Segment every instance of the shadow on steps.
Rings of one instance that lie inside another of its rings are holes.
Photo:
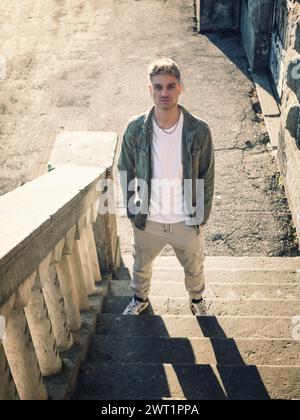
[[[74,399],[80,399],[84,396],[90,398],[119,400],[128,399],[161,399],[214,400],[269,400],[270,398],[259,372],[256,366],[247,366],[240,353],[235,340],[227,336],[215,316],[196,318],[199,328],[199,336],[203,336],[209,339],[216,359],[216,365],[197,364],[194,351],[188,338],[171,338],[162,317],[156,316],[150,300],[150,304],[146,311],[139,317],[128,317],[128,322],[124,322],[123,311],[132,297],[121,297],[113,300],[113,305],[109,295],[104,303],[103,312],[115,317],[102,321],[100,316],[97,329],[98,336],[94,337],[86,365],[82,369],[76,394]],[[103,335],[122,338],[123,348],[115,349],[113,345],[106,348],[101,345]],[[155,349],[155,338],[170,337],[171,345]],[[145,335],[153,337],[153,349],[141,349],[142,339]],[[129,270],[123,266],[118,272],[118,277],[125,280],[132,280]],[[130,345],[133,341],[138,344],[131,349]],[[149,323],[149,316],[154,322]]]
[[[219,346],[215,340],[211,340],[211,342],[217,362],[217,370],[225,392],[226,392],[226,398],[231,400],[242,399],[250,399],[269,400],[270,398],[258,370],[255,366],[248,366],[247,369],[230,369],[229,367],[222,365],[222,360],[224,359],[224,355],[221,346]],[[210,324],[206,323],[204,318],[201,317],[197,317],[197,321],[204,336],[208,338],[217,334],[218,337],[226,339],[228,338],[218,322],[217,318],[212,318]],[[229,346],[226,351],[230,353],[229,358],[238,362],[239,366],[246,366],[246,365],[233,338],[229,340]]]

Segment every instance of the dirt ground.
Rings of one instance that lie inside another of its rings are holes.
[[[267,147],[268,140],[263,123],[257,114],[253,85],[239,36],[231,33],[200,35],[194,32],[194,0],[3,0],[0,4],[0,56],[6,60],[6,78],[0,82],[0,195],[46,172],[51,145],[62,130],[115,131],[121,135],[128,119],[147,110],[152,104],[147,89],[147,68],[150,61],[155,57],[169,56],[176,60],[182,68],[184,80],[184,90],[181,103],[209,124],[212,130],[216,153],[216,191],[212,215],[206,228],[206,255],[290,256],[298,254],[295,233],[287,203],[274,161]],[[125,218],[119,217],[119,226],[123,252],[131,253],[131,227]],[[163,252],[170,255],[173,251],[168,248]]]

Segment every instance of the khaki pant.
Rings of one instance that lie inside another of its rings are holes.
[[[205,259],[204,246],[204,227],[200,227],[200,232],[199,236],[193,226],[186,226],[184,222],[172,224],[171,225],[147,221],[145,230],[142,231],[134,226],[133,231],[134,235],[133,240],[133,255],[134,259],[133,274],[133,279],[131,283],[131,287],[135,295],[142,299],[146,299],[150,291],[152,272],[152,263],[166,245],[170,244],[173,248],[178,259],[184,269],[185,277],[185,286],[192,300],[201,298],[205,288],[204,268],[203,264]]]

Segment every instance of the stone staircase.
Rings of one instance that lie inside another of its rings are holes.
[[[149,308],[139,317],[123,316],[122,312],[131,299],[130,284],[132,257],[128,256],[122,258],[125,265],[118,270],[118,279],[111,282],[109,295],[105,299],[102,313],[99,317],[96,334],[92,340],[87,360],[81,370],[74,399],[116,400],[155,400],[252,399],[300,399],[300,331],[295,322],[300,314],[300,258],[256,258],[208,257],[205,264],[207,285],[206,296],[209,312],[208,317],[193,317],[190,311],[183,280],[183,271],[175,257],[158,257],[154,264],[153,277]]]

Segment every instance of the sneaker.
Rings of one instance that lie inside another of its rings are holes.
[[[144,301],[134,296],[133,298],[123,313],[123,315],[138,315],[142,313],[148,306],[149,304],[149,300]]]
[[[208,313],[207,308],[205,302],[203,298],[199,299],[190,299],[190,308],[194,316],[206,316]]]

